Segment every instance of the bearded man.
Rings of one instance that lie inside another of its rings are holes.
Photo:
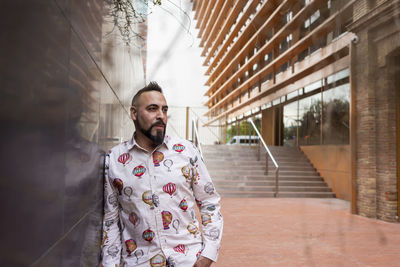
[[[130,112],[136,130],[131,139],[114,147],[106,157],[103,233],[102,262],[103,266],[122,266],[159,267],[163,266],[176,267],[207,267],[217,260],[222,235],[223,219],[220,210],[220,197],[216,191],[200,154],[196,147],[189,141],[175,137],[166,136],[167,115],[168,107],[160,86],[154,82],[138,91],[133,98]],[[199,208],[202,224],[202,233],[195,213],[195,206]]]

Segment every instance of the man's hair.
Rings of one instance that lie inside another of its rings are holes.
[[[132,101],[131,105],[134,106],[142,93],[152,91],[156,91],[162,94],[162,88],[156,83],[158,82],[153,81],[149,83],[149,84],[138,91],[133,98]]]

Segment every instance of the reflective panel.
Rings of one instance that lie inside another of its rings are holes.
[[[309,145],[320,144],[320,140],[321,110],[321,94],[318,94],[299,100],[299,145]]]
[[[132,134],[133,125],[129,117],[129,100],[134,94],[135,83],[128,82],[124,74],[130,72],[129,81],[144,84],[143,73],[132,71],[132,64],[117,64],[126,51],[113,44],[113,49],[107,49],[103,31],[106,11],[102,0],[25,1],[21,0],[1,1],[0,8],[1,22],[8,30],[2,34],[1,62],[0,121],[2,126],[0,158],[2,162],[0,200],[4,204],[1,226],[1,252],[0,266],[99,266],[102,229],[103,180],[104,151]],[[132,53],[130,60],[141,64],[140,53]],[[120,79],[114,79],[114,73],[121,73]],[[129,91],[123,91],[119,86],[124,87]],[[119,57],[115,56],[117,50]]]
[[[344,84],[323,92],[323,123],[322,127],[323,131],[323,144],[349,144],[349,118],[350,120],[349,111],[349,107],[350,95],[349,84]]]

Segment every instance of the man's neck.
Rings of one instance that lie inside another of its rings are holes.
[[[152,152],[157,146],[155,143],[146,136],[143,134],[139,132],[135,132],[134,137],[136,142],[140,147],[144,149],[148,152]]]

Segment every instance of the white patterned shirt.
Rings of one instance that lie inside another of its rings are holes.
[[[103,266],[119,266],[123,263],[128,266],[135,266],[147,262],[152,266],[164,266],[166,260],[173,262],[178,257],[186,257],[188,250],[193,255],[206,257],[214,261],[217,260],[223,228],[223,220],[220,210],[220,198],[216,191],[200,154],[191,142],[179,138],[166,136],[163,143],[151,153],[140,147],[133,138],[114,147],[106,157],[104,213],[103,228],[103,246],[102,250]],[[199,208],[202,224],[202,234],[199,230],[200,226],[194,211],[196,204]]]

